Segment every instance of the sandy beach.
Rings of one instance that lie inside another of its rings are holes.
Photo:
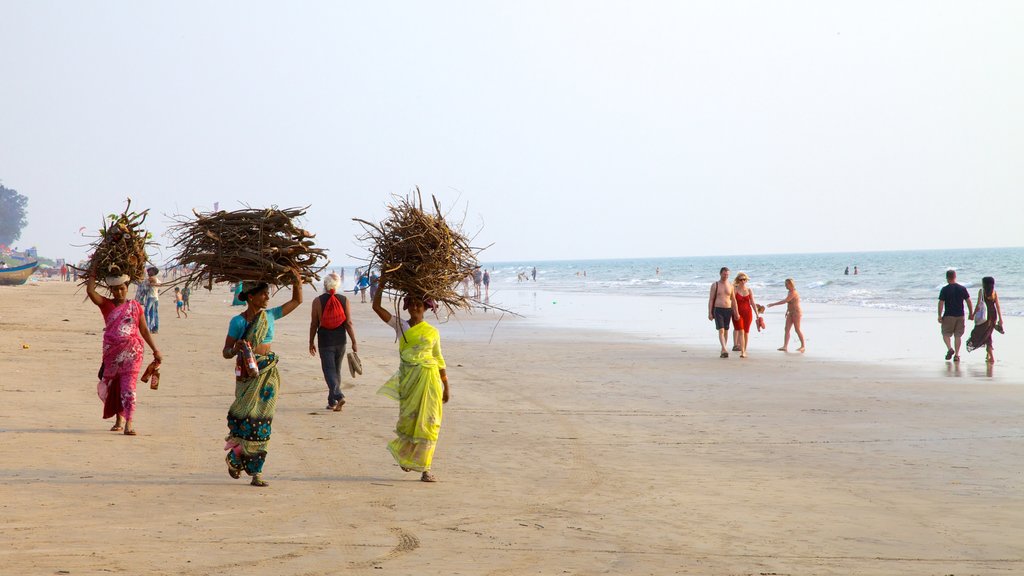
[[[309,302],[278,324],[274,348],[281,356],[282,388],[265,473],[271,487],[260,490],[228,477],[223,460],[225,414],[233,396],[232,364],[219,356],[231,309],[225,290],[195,292],[189,319],[176,319],[170,297],[162,298],[159,345],[165,357],[159,391],[140,385],[135,438],[109,432],[95,389],[103,324],[98,309],[69,283],[0,287],[0,444],[3,457],[0,472],[0,574],[468,574],[1019,574],[1024,572],[1024,382],[996,364],[997,378],[949,378],[941,360],[924,370],[915,362],[838,361],[842,348],[826,356],[781,355],[777,315],[770,348],[759,342],[747,362],[719,361],[713,331],[704,324],[692,342],[641,337],[609,330],[574,332],[538,322],[477,312],[439,325],[454,395],[446,409],[433,469],[441,481],[433,486],[401,472],[385,449],[398,407],[374,392],[398,366],[393,334],[364,304],[352,303],[365,375],[344,381],[348,403],[342,413],[329,412],[319,362],[307,354]],[[812,342],[852,336],[837,329],[813,325]],[[984,370],[983,353],[974,352],[962,370]],[[1002,345],[996,353],[1015,358],[1012,345]],[[942,356],[935,326],[930,344]]]

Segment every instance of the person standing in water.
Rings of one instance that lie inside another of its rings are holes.
[[[778,305],[787,304],[785,331],[784,336],[784,343],[782,347],[778,348],[779,351],[788,352],[788,347],[791,329],[795,329],[797,335],[800,341],[800,347],[797,351],[802,353],[805,352],[805,340],[801,329],[802,311],[800,304],[800,296],[796,289],[793,279],[789,278],[785,280],[785,285],[788,291],[787,297],[779,301],[767,305],[768,308]]]

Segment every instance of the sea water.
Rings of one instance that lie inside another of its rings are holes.
[[[711,284],[717,280],[722,266],[730,267],[732,280],[740,271],[747,272],[758,302],[763,303],[780,300],[786,296],[785,280],[792,277],[804,302],[919,312],[935,312],[939,290],[946,284],[945,274],[948,269],[956,269],[959,283],[967,287],[974,301],[983,276],[994,276],[1003,314],[1007,316],[1024,316],[1024,248],[980,249],[696,257],[520,262],[482,262],[490,272],[492,300],[503,291],[540,289],[546,291],[669,297],[708,298]],[[525,273],[530,279],[522,282],[520,273]],[[536,282],[530,275],[535,266]]]

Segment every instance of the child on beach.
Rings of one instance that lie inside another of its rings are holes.
[[[135,300],[127,300],[129,276],[125,275],[115,275],[106,278],[105,283],[112,297],[108,299],[97,292],[95,277],[89,276],[86,287],[89,299],[99,307],[105,322],[103,341],[103,361],[100,370],[97,392],[104,404],[103,419],[116,415],[116,420],[110,431],[124,431],[124,435],[135,436],[136,432],[132,423],[136,405],[136,384],[143,361],[144,352],[143,341],[149,345],[158,364],[162,361],[162,356],[157,348],[146,323],[142,306]]]
[[[185,303],[183,295],[181,290],[179,287],[175,287],[175,301],[177,318],[181,318],[183,313],[186,319],[189,316],[185,310]]]
[[[801,353],[805,352],[805,342],[801,327],[802,311],[800,305],[800,297],[795,287],[794,281],[790,278],[785,280],[785,285],[789,292],[785,299],[767,305],[768,308],[778,305],[787,304],[784,345],[777,350],[787,352],[790,338],[790,330],[794,327],[800,342],[800,347],[797,351]]]

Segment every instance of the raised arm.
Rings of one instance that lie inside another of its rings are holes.
[[[98,306],[102,305],[105,300],[105,298],[97,292],[95,278],[90,274],[88,274],[86,288],[88,297],[94,304]]]
[[[294,277],[292,287],[292,299],[282,305],[282,317],[286,316],[297,308],[303,302],[303,286],[301,274],[297,269],[293,269],[293,273]]]
[[[392,318],[392,314],[382,306],[382,299],[384,288],[384,277],[383,272],[379,282],[378,288],[375,293],[372,302],[372,309],[385,323],[389,323]]]
[[[771,307],[784,304],[788,304],[793,298],[793,292],[788,292],[787,297],[777,302],[771,303],[766,306]]]

